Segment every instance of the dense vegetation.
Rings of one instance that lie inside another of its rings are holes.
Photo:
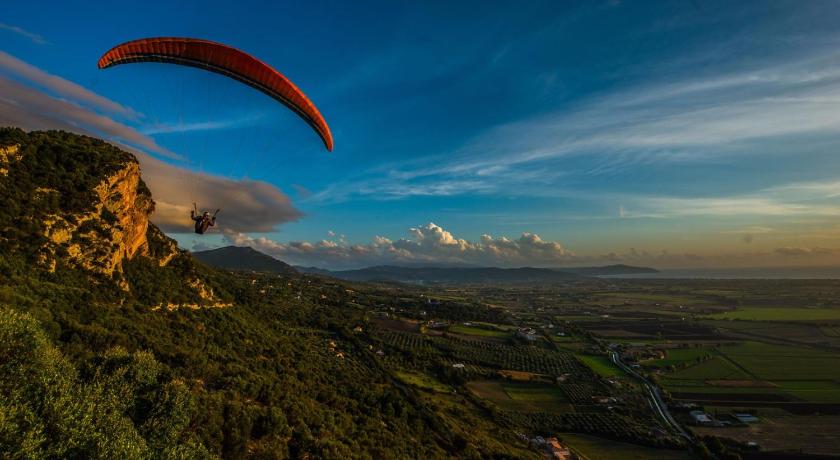
[[[19,129],[0,128],[0,146],[20,146],[20,158],[9,168],[0,182],[0,249],[26,251],[37,249],[43,237],[43,228],[46,217],[50,215],[76,213],[91,210],[95,197],[94,188],[102,178],[122,168],[129,162],[136,162],[133,156],[101,140],[62,132],[40,132],[26,133]]]
[[[195,263],[188,254],[180,254],[163,267],[154,255],[166,242],[155,227],[149,229],[151,256],[135,258],[122,266],[128,289],[116,280],[59,263],[52,271],[33,262],[32,249],[43,243],[41,215],[84,210],[99,177],[134,159],[102,141],[61,133],[26,133],[16,130],[0,131],[0,145],[21,144],[25,153],[0,180],[0,199],[3,249],[0,262],[0,457],[39,458],[183,458],[212,456],[273,458],[302,457],[345,458],[531,457],[509,430],[489,435],[459,415],[441,410],[394,380],[393,375],[373,358],[367,334],[352,331],[358,324],[369,330],[368,314],[384,300],[393,306],[390,295],[359,293],[334,282],[292,274],[256,276],[219,272]],[[195,278],[214,290],[226,308],[192,308],[196,294],[190,284]],[[37,209],[29,199],[32,187],[46,183],[59,191],[56,201]],[[410,303],[422,306],[422,299],[416,297]]]

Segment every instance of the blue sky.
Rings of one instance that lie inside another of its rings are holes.
[[[263,182],[277,187],[262,194],[274,210],[246,206],[223,210],[228,226],[205,239],[169,230],[185,247],[245,243],[298,263],[348,267],[383,262],[554,265],[625,261],[667,266],[830,264],[837,263],[840,172],[840,53],[836,3],[816,1],[737,2],[696,0],[665,2],[622,1],[540,2],[202,2],[145,2],[122,6],[91,2],[27,2],[6,8],[0,22],[0,50],[42,71],[78,85],[139,115],[109,112],[109,116],[161,148],[121,140],[163,162],[143,168],[149,176],[168,165],[230,180],[220,186],[228,196]],[[192,69],[153,64],[124,66],[99,72],[94,63],[103,52],[122,41],[149,36],[189,36],[211,39],[243,49],[276,67],[304,90],[330,122],[336,149],[328,154],[311,130],[292,113],[261,94],[226,78]],[[213,208],[221,200],[204,194],[196,176],[185,175],[177,194],[175,184],[157,186],[173,215],[194,200]],[[245,210],[265,215],[272,229],[239,224]],[[55,91],[31,80],[27,84],[59,98]],[[6,77],[21,82],[21,75],[6,71]]]

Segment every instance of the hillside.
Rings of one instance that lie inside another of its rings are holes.
[[[242,247],[229,246],[205,251],[197,251],[192,253],[193,257],[206,264],[215,267],[229,270],[262,272],[284,274],[293,274],[298,272],[294,268],[284,262],[248,247]]]
[[[487,411],[459,393],[432,395],[398,382],[395,371],[372,352],[382,344],[370,312],[384,305],[425,305],[421,297],[376,290],[291,273],[268,276],[219,271],[197,262],[147,220],[155,205],[132,156],[102,141],[61,132],[31,132],[0,128],[0,410],[0,458],[20,458],[538,458],[509,425],[487,417]],[[501,313],[487,307],[441,304],[440,313],[475,319],[500,319]],[[439,378],[457,383],[456,377],[444,372]]]

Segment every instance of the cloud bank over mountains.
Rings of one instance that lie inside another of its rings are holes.
[[[395,240],[375,235],[368,244],[349,244],[341,238],[326,239],[314,242],[304,241],[281,242],[265,237],[256,237],[228,230],[223,233],[223,242],[235,246],[248,246],[294,265],[336,269],[349,269],[380,265],[419,265],[423,266],[452,265],[508,267],[560,267],[616,264],[621,263],[662,268],[749,267],[762,266],[825,265],[833,263],[840,251],[836,249],[784,247],[774,249],[712,255],[667,252],[653,253],[631,249],[621,253],[609,253],[597,255],[579,255],[564,247],[560,242],[543,240],[538,234],[522,233],[519,238],[495,237],[485,234],[477,242],[459,238],[435,223],[430,223],[408,229],[409,237]],[[193,250],[210,249],[202,245]]]
[[[455,237],[452,233],[433,223],[409,229],[410,237],[394,240],[381,236],[375,236],[369,244],[348,244],[340,240],[323,240],[316,242],[298,242],[280,243],[264,237],[255,238],[245,234],[228,231],[223,236],[228,243],[238,246],[248,246],[291,263],[337,268],[352,268],[372,265],[395,264],[455,264],[489,266],[549,266],[576,261],[577,257],[557,242],[545,241],[535,234],[524,233],[517,239],[484,235],[477,242]]]

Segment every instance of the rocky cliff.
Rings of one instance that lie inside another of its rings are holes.
[[[78,213],[52,213],[44,218],[44,234],[48,240],[43,247],[42,262],[54,267],[58,250],[66,255],[66,260],[76,266],[92,271],[109,275],[122,270],[123,261],[149,254],[147,234],[149,226],[148,216],[155,207],[150,195],[141,181],[139,166],[136,162],[127,162],[123,168],[104,178],[94,187],[95,199],[90,210]],[[54,189],[43,189],[38,192],[42,197],[59,192]],[[178,251],[175,247],[169,259]]]
[[[0,129],[0,249],[19,255],[45,270],[53,272],[62,267],[89,273],[96,279],[114,282],[124,290],[132,289],[132,277],[126,271],[127,263],[141,264],[147,272],[155,266],[163,268],[180,260],[178,267],[173,267],[185,288],[194,293],[193,303],[219,303],[216,294],[201,278],[193,266],[190,256],[179,249],[176,242],[166,236],[148,220],[155,207],[151,193],[141,178],[140,166],[134,156],[100,140],[62,132],[26,132],[16,129]],[[142,279],[148,278],[149,273],[143,273]],[[134,270],[135,278],[142,277]],[[160,302],[168,304],[164,296]]]

